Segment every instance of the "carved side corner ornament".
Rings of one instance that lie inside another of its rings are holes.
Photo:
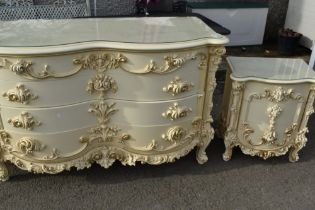
[[[105,95],[108,91],[110,91],[114,93],[118,90],[118,87],[116,81],[111,77],[104,74],[97,74],[96,76],[89,80],[88,85],[86,90],[91,94],[92,94],[95,92],[101,93],[101,95]]]
[[[36,127],[41,125],[41,122],[38,121],[32,116],[27,112],[23,112],[18,116],[14,117],[8,120],[8,123],[12,125],[13,127],[18,128],[22,128],[26,130],[32,130]]]
[[[14,89],[11,89],[3,93],[2,96],[8,100],[8,101],[18,103],[24,104],[28,104],[33,100],[34,100],[38,98],[39,97],[35,95],[28,89],[24,87],[26,86],[22,84],[18,84]]]
[[[209,49],[210,61],[211,65],[210,65],[213,70],[215,71],[217,70],[218,66],[221,62],[222,60],[222,56],[225,55],[226,51],[225,47],[221,46],[219,47],[210,47]]]
[[[188,107],[184,106],[180,106],[178,103],[174,103],[173,105],[169,107],[167,111],[163,113],[162,114],[163,117],[171,120],[172,121],[182,118],[186,117],[188,114],[188,113],[192,112],[192,109]]]
[[[170,81],[170,82],[167,86],[163,87],[163,92],[165,92],[169,93],[173,96],[179,95],[179,94],[187,92],[191,90],[194,86],[194,84],[190,82],[186,81],[184,81],[179,77],[175,77],[174,80]]]

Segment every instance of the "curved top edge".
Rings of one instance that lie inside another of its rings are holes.
[[[236,77],[231,74],[230,77],[232,80],[241,82],[256,81],[265,83],[280,84],[291,84],[308,83],[315,83],[315,79],[308,79],[310,78],[303,79],[289,80],[285,80],[267,79],[262,78],[250,77],[242,78]]]
[[[207,38],[198,39],[190,41],[178,42],[154,44],[146,44],[128,43],[120,42],[98,41],[94,41],[78,43],[59,45],[54,46],[36,47],[0,47],[0,55],[23,55],[46,54],[65,53],[85,50],[94,49],[109,49],[125,51],[156,51],[173,50],[177,50],[198,47],[208,45],[223,45],[229,42],[229,40],[227,37],[220,35],[221,37],[217,39]]]

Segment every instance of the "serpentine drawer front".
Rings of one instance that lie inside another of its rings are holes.
[[[54,174],[75,167],[79,169],[90,167],[91,163],[95,162],[108,169],[117,159],[124,165],[134,165],[138,162],[153,164],[172,162],[190,152],[193,148],[197,148],[197,160],[201,164],[208,160],[205,151],[213,136],[213,129],[211,125],[212,95],[216,84],[215,73],[225,51],[223,46],[228,40],[207,27],[202,21],[194,17],[158,18],[119,18],[55,20],[31,20],[0,22],[0,148],[0,180],[8,180],[8,172],[3,161],[10,161],[21,169],[36,173],[49,173]],[[133,30],[126,31],[127,25],[133,25]]]
[[[202,108],[204,99],[203,95],[196,95],[178,100],[166,101],[142,102],[138,102],[122,100],[114,100],[110,99],[102,101],[102,104],[98,101],[91,101],[69,106],[60,106],[52,108],[44,108],[26,109],[2,107],[1,109],[1,113],[4,129],[7,131],[28,131],[28,133],[38,132],[43,133],[47,133],[62,132],[90,126],[98,122],[95,117],[106,111],[112,111],[111,119],[111,123],[127,124],[147,126],[161,125],[173,122],[180,122],[186,120],[191,120],[202,115]]]
[[[308,117],[313,113],[313,103],[315,95],[315,74],[313,70],[309,68],[303,60],[295,59],[251,58],[230,57],[228,59],[231,69],[227,76],[224,99],[222,117],[222,130],[225,131],[225,140],[226,150],[223,156],[225,160],[230,160],[232,153],[232,148],[238,145],[245,154],[260,156],[265,159],[286,154],[290,150],[289,157],[291,162],[297,161],[299,157],[297,152],[305,146],[307,139],[305,135],[308,131],[307,126]]]
[[[34,107],[42,107],[63,105],[97,99],[97,94],[93,94],[101,88],[106,88],[107,97],[116,99],[149,101],[154,100],[166,100],[183,97],[203,92],[205,81],[207,62],[207,49],[204,48],[190,50],[158,53],[119,53],[111,51],[97,51],[89,53],[78,53],[62,56],[25,57],[21,59],[19,58],[5,57],[0,62],[3,68],[0,72],[0,80],[2,84],[0,88],[0,93],[2,93],[1,104],[13,106],[26,106],[29,104]],[[13,103],[10,95],[27,89],[30,95],[29,98],[19,102]],[[175,71],[180,68],[182,71]]]

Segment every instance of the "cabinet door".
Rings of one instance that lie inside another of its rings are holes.
[[[238,137],[242,145],[255,150],[266,151],[278,150],[280,154],[284,152],[285,148],[292,143],[296,136],[303,113],[306,101],[307,101],[309,86],[308,84],[280,85],[273,85],[264,83],[252,82],[247,82],[242,101],[242,103],[238,127]]]

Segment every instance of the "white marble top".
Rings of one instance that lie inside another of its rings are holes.
[[[301,59],[283,58],[274,58],[252,57],[234,57],[230,56],[226,58],[232,70],[232,76],[235,78],[244,78],[242,79],[251,78],[258,78],[262,79],[290,81],[291,80],[315,80],[315,73],[313,69],[309,67],[305,61]]]
[[[52,46],[79,43],[85,42],[100,41],[128,43],[155,44],[164,43],[183,42],[201,39],[213,39],[215,44],[223,44],[228,41],[225,37],[215,32],[199,19],[195,17],[136,17],[132,18],[87,18],[73,19],[51,20],[29,20],[7,21],[0,21],[0,47],[35,47]]]

